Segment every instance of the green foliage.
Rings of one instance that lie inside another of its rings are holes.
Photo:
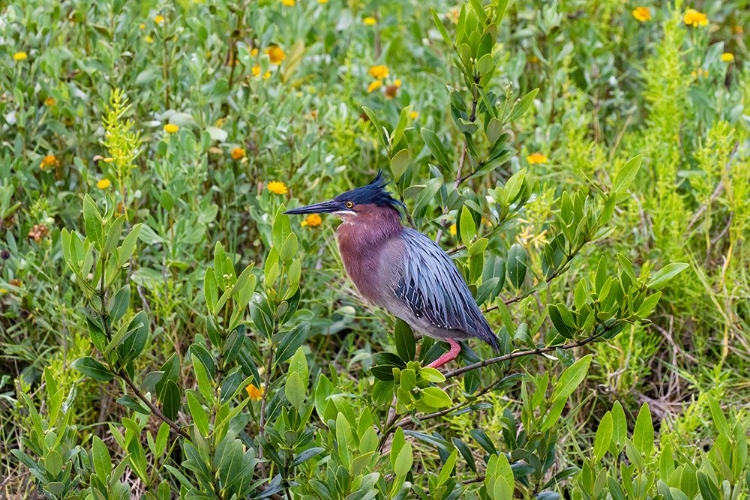
[[[737,499],[747,497],[747,366],[750,166],[748,162],[750,77],[746,67],[748,11],[740,1],[702,3],[710,26],[687,26],[685,3],[644,5],[652,18],[641,22],[622,2],[519,2],[470,0],[455,7],[442,3],[224,2],[160,5],[64,3],[56,7],[34,0],[5,7],[1,32],[7,50],[0,58],[0,381],[0,495],[72,499],[262,498],[339,499]],[[469,341],[457,363],[442,371],[427,367],[446,347],[363,303],[345,278],[328,219],[290,220],[285,207],[321,200],[367,182],[381,168],[393,182],[389,188],[406,206],[404,223],[422,231],[448,251],[500,340],[500,353]]]

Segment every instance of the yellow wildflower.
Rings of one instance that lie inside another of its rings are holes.
[[[540,62],[539,58],[537,56],[533,55],[532,55],[528,57],[527,60],[530,64],[535,64]]]
[[[268,71],[263,74],[263,79],[266,80],[270,78],[271,77],[271,73],[272,72]]]
[[[28,58],[28,54],[25,52],[21,52],[16,52],[13,56],[14,61],[22,61],[27,59]]]
[[[735,34],[742,34],[744,33],[744,29],[742,26],[738,25],[732,27],[732,33]]]
[[[537,152],[536,152],[526,157],[528,163],[533,164],[539,164],[547,162],[548,158],[544,154]]]
[[[175,124],[166,124],[164,127],[164,131],[171,134],[178,132],[179,128],[179,126]]]
[[[734,61],[734,56],[732,53],[726,52],[721,55],[721,59],[724,63],[725,62],[729,63]]]
[[[385,79],[388,76],[389,72],[388,68],[384,65],[378,65],[370,67],[369,72],[370,76],[379,80]]]
[[[143,30],[147,27],[146,26],[144,23],[140,23],[139,25],[139,29],[142,30]]]
[[[162,24],[165,20],[164,16],[160,15],[156,15],[154,18],[154,22],[157,24]]]
[[[8,290],[4,288],[0,288],[0,295],[3,295],[8,293]]]
[[[239,160],[245,157],[246,156],[246,152],[244,148],[236,147],[231,150],[231,155],[234,160]]]
[[[263,388],[258,388],[253,384],[249,384],[246,388],[248,395],[252,400],[259,401],[261,400],[265,392]]]
[[[281,0],[282,5],[287,7],[291,7],[295,6],[295,0]]]
[[[328,0],[318,0],[318,3],[321,4],[327,4],[328,2]]]
[[[254,65],[251,70],[253,74],[255,77],[259,76],[261,69],[262,68],[258,65]]]
[[[695,27],[704,26],[708,26],[708,19],[706,14],[698,11],[694,9],[687,9],[684,15],[683,20],[686,25]]]
[[[282,48],[276,45],[266,48],[265,52],[269,57],[271,64],[279,64],[286,58],[286,54]]]
[[[301,223],[301,226],[306,227],[317,227],[321,225],[322,221],[321,217],[317,214],[312,214],[307,216],[305,220]]]
[[[106,163],[110,163],[114,162],[114,158],[110,157],[108,157],[103,159],[103,161]]]
[[[252,57],[253,57],[257,56],[259,52],[258,49],[259,48],[253,48],[250,53]]]
[[[651,12],[648,7],[640,6],[633,10],[632,14],[635,19],[640,22],[646,22],[652,19]]]
[[[409,118],[413,120],[416,120],[419,116],[419,112],[415,111],[411,111],[409,114]]]
[[[44,104],[47,106],[53,106],[56,102],[55,98],[49,97],[45,99]]]
[[[109,179],[103,178],[105,179],[101,179],[96,183],[97,188],[103,190],[108,188],[111,186],[111,182]]]
[[[144,39],[148,44],[153,43],[154,40],[153,39],[151,36],[145,36]]]
[[[267,184],[267,188],[271,193],[281,195],[289,193],[287,187],[283,182],[277,181],[272,181]]]
[[[40,168],[43,170],[49,167],[54,167],[59,166],[59,162],[55,155],[50,154],[45,156],[42,160],[40,164]]]
[[[402,84],[402,83],[401,79],[396,79],[393,84],[395,87],[400,88]]]
[[[375,80],[368,86],[367,93],[371,93],[381,87],[382,87],[383,83],[381,80]]]
[[[372,26],[377,24],[377,19],[373,17],[368,17],[370,16],[363,18],[363,24],[364,24],[368,26]]]
[[[457,233],[457,228],[456,224],[452,224],[449,228],[449,232],[450,234],[455,236]]]

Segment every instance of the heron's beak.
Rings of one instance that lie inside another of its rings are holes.
[[[328,201],[301,207],[283,212],[286,214],[318,214],[350,211],[343,202],[340,202],[333,200]]]

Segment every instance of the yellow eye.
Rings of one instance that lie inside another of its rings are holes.
[[[346,201],[348,202],[345,202],[345,206],[348,208],[352,208],[354,205],[354,203],[350,201]]]

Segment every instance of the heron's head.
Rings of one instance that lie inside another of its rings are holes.
[[[372,211],[379,207],[389,208],[400,214],[399,207],[404,207],[402,202],[394,198],[385,188],[387,182],[383,180],[381,170],[373,181],[366,185],[343,193],[330,200],[286,211],[285,214],[318,214],[331,213],[346,220]]]

